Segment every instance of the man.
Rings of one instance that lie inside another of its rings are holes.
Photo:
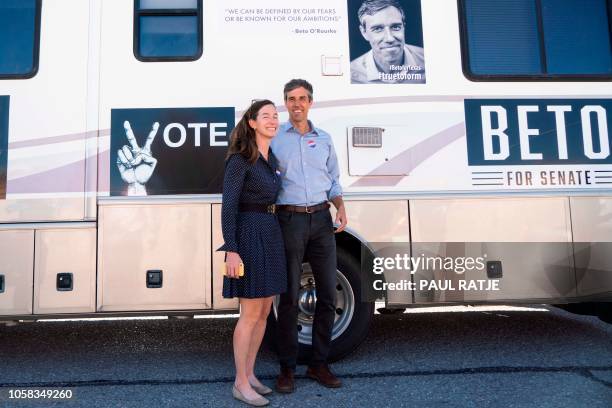
[[[294,375],[298,353],[298,333],[297,329],[298,299],[303,262],[305,258],[311,264],[316,286],[316,301],[312,337],[312,356],[306,375],[327,387],[336,388],[341,386],[341,381],[331,373],[327,365],[335,313],[336,271],[336,250],[333,225],[328,200],[337,208],[336,223],[340,225],[335,232],[340,232],[345,228],[347,221],[339,178],[339,168],[336,155],[330,135],[313,125],[307,117],[313,102],[313,89],[311,84],[301,79],[293,79],[284,86],[284,98],[290,121],[282,124],[270,147],[278,159],[282,182],[282,186],[277,202],[278,215],[284,239],[288,273],[288,292],[281,295],[278,307],[278,346],[280,365],[280,373],[276,383],[277,392],[288,393],[295,391]]]
[[[365,0],[358,11],[360,33],[370,44],[371,50],[351,62],[351,83],[425,83],[425,73],[424,52],[423,47],[405,44],[405,15],[403,9],[397,0]]]

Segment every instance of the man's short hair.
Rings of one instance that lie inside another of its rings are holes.
[[[313,98],[313,88],[311,84],[307,81],[303,79],[293,79],[284,85],[284,100],[287,101],[287,94],[297,88],[302,87],[307,90],[310,102]]]
[[[400,11],[402,18],[402,22],[405,22],[405,16],[404,11],[401,5],[398,0],[364,0],[364,1],[358,10],[358,17],[360,24],[365,27],[363,20],[363,15],[372,15],[388,7],[394,7]]]

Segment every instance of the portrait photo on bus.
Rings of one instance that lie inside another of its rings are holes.
[[[348,0],[348,10],[351,83],[356,84],[424,84],[426,80],[425,59],[422,24],[421,7],[421,0]]]

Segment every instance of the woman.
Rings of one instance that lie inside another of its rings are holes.
[[[234,332],[233,343],[236,373],[232,394],[237,399],[255,406],[267,405],[269,401],[261,395],[272,393],[271,389],[262,384],[254,374],[255,359],[265,331],[267,317],[272,303],[273,296],[286,291],[287,281],[286,265],[283,239],[274,206],[280,187],[280,178],[276,160],[269,146],[279,126],[278,114],[273,103],[267,99],[253,103],[236,126],[231,135],[223,185],[222,224],[224,244],[219,250],[226,250],[226,273],[223,284],[223,296],[227,298],[238,297],[240,302],[240,316]],[[240,276],[240,263],[244,263],[244,276]]]

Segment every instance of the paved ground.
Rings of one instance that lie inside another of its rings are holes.
[[[612,327],[593,317],[572,315],[553,308],[535,307],[531,310],[499,310],[465,309],[461,312],[430,313],[426,310],[394,316],[376,315],[367,340],[357,351],[332,367],[344,380],[345,386],[339,390],[328,390],[305,378],[303,366],[299,371],[298,390],[294,395],[272,395],[272,406],[301,407],[400,407],[407,406],[430,407],[612,407]],[[231,337],[235,319],[206,318],[187,320],[127,320],[117,321],[43,322],[0,328],[0,406],[42,406],[149,407],[167,406],[190,407],[198,406],[221,407],[241,406],[231,398],[230,390],[233,372]],[[71,389],[74,397],[67,401],[9,399],[10,389]],[[264,382],[271,384],[277,369],[273,352],[263,350],[257,370]]]

